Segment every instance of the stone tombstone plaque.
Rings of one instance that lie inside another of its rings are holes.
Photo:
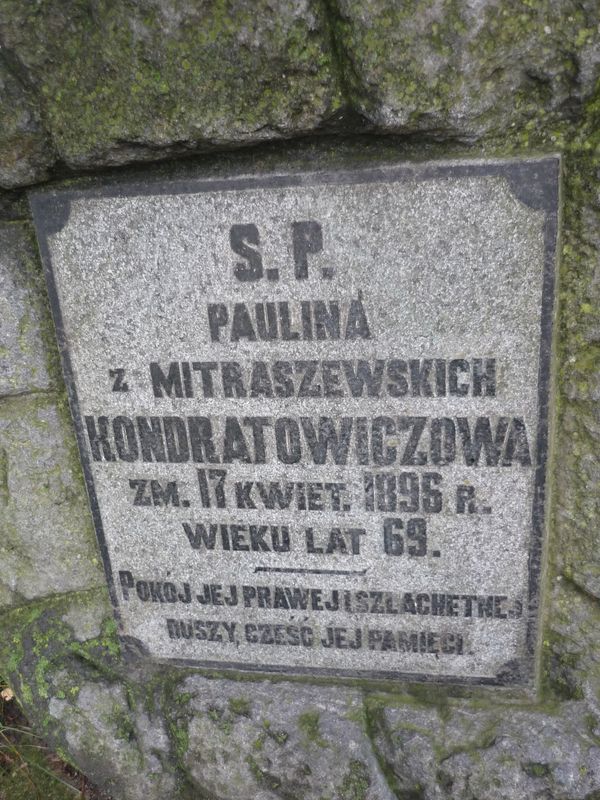
[[[544,520],[559,161],[551,159],[403,164],[357,170],[173,181],[46,191],[31,197],[89,496],[111,595],[123,637],[149,657],[186,664],[262,672],[525,685],[533,679]]]

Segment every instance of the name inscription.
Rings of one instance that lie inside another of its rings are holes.
[[[123,186],[41,193],[32,200],[92,509],[121,633],[150,656],[193,664],[265,671],[503,684],[528,682],[532,676],[543,530],[558,165],[555,158],[532,161],[407,165],[347,172]]]

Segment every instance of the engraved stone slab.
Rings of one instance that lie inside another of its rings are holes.
[[[501,684],[532,680],[542,551],[559,162],[544,160],[404,164],[349,171],[119,185],[38,193],[32,199],[87,484],[111,593],[123,635],[151,658],[245,670]]]

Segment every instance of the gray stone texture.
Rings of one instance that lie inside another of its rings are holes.
[[[325,125],[340,109],[340,92],[334,76],[333,55],[324,5],[317,0],[270,0],[198,3],[181,0],[109,2],[77,2],[31,4],[10,0],[0,3],[0,36],[8,59],[25,84],[36,92],[37,104],[58,159],[75,168],[155,159],[164,155],[303,134]],[[20,185],[45,176],[37,151],[21,163],[11,185]],[[10,125],[4,135],[9,142],[12,131]],[[47,159],[53,151],[48,143]]]
[[[313,687],[283,683],[237,683],[225,680],[208,680],[194,675],[181,684],[180,697],[190,696],[187,712],[192,712],[187,728],[189,746],[184,763],[195,783],[213,797],[244,797],[266,800],[289,797],[307,798],[351,796],[358,791],[365,800],[392,800],[394,796],[386,782],[364,730],[365,719],[361,693],[357,690],[323,687],[316,694]]]
[[[450,0],[414,0],[398,3],[381,0],[339,0],[336,31],[355,108],[376,128],[401,133],[425,132],[438,137],[457,137],[473,140],[542,118],[548,126],[565,116],[575,113],[593,94],[600,67],[600,33],[597,26],[598,8],[595,0],[584,2],[499,2],[495,0],[470,0],[461,3]]]
[[[0,116],[1,120],[0,139],[0,186],[7,188],[30,184],[45,177],[49,166],[55,159],[54,150],[49,136],[43,124],[41,111],[36,93],[26,89],[17,76],[17,71],[11,69],[4,60],[0,60]]]
[[[75,702],[70,699],[51,698],[47,709],[54,724],[60,725],[63,731],[67,750],[87,774],[103,784],[106,776],[110,776],[111,787],[124,797],[136,797],[158,798],[172,793],[175,787],[175,778],[162,768],[161,756],[168,752],[169,743],[160,719],[152,719],[144,712],[132,713],[124,686],[88,682],[80,688]]]
[[[0,400],[0,558],[2,562],[0,577],[0,605],[20,603],[54,594],[102,585],[104,580],[80,472],[73,447],[72,431],[63,402],[60,406],[53,397],[33,395],[17,400]]]
[[[71,430],[54,406],[55,396],[1,398],[0,486],[2,543],[13,543],[9,554],[2,553],[2,602],[14,605],[3,612],[0,636],[0,672],[9,679],[36,728],[118,800],[254,799],[259,793],[284,800],[321,800],[334,777],[332,800],[397,797],[403,800],[598,800],[600,662],[599,389],[600,118],[598,5],[596,1],[394,2],[355,1],[230,3],[82,0],[60,3],[1,0],[0,185],[14,188],[80,170],[322,132],[383,133],[358,139],[352,159],[532,154],[561,151],[564,158],[561,279],[558,325],[556,418],[546,605],[538,695],[532,698],[446,687],[385,686],[378,690],[218,679],[120,658],[104,590],[71,594],[75,588],[101,584]],[[344,148],[338,137],[280,153],[279,171],[292,161],[317,165],[322,151],[333,164]],[[47,389],[38,359],[38,384],[29,384],[19,342],[11,346],[9,372],[27,392]],[[211,747],[218,762],[230,758],[242,784],[222,785],[227,772],[211,761],[205,782],[189,754],[192,747],[200,760]],[[32,295],[27,270],[15,255],[10,280],[12,304]],[[252,763],[246,760],[253,742],[262,741],[266,713],[298,748],[295,754],[267,734]],[[0,213],[6,219],[22,218],[24,206],[12,192],[1,194]],[[255,150],[242,168],[231,155],[228,171],[257,168],[266,157]],[[296,770],[311,768],[294,786],[280,770],[283,763]],[[1,252],[27,249],[12,232]],[[268,711],[271,693],[284,707]],[[310,716],[300,723],[299,706],[305,704]],[[357,750],[337,746],[337,736]],[[339,710],[348,703],[350,719]]]
[[[419,786],[422,797],[455,800],[474,797],[478,800],[491,800],[500,796],[533,800],[550,797],[554,800],[582,800],[595,796],[600,787],[600,742],[598,738],[599,708],[592,713],[585,703],[574,701],[564,704],[555,715],[506,704],[503,712],[450,705],[444,714],[439,708],[428,710],[385,708],[377,741],[391,766],[401,792]]]
[[[333,130],[346,131],[369,129],[402,134],[421,132],[439,139],[454,137],[469,141],[528,124],[550,127],[577,116],[593,94],[600,63],[596,0],[542,0],[530,3],[490,0],[414,0],[398,3],[387,0],[273,0],[198,3],[187,0],[130,0],[118,3],[101,0],[29,3],[3,0],[0,4],[0,38],[3,48],[0,103],[5,111],[0,138],[0,181],[5,187],[25,185],[41,180],[57,163],[82,168],[155,160],[165,156]]]
[[[30,227],[21,223],[5,223],[0,226],[0,397],[15,395],[52,388],[51,371],[56,374],[55,346],[52,342],[53,331],[49,315],[44,282],[40,269],[35,241]],[[44,338],[51,343],[48,347],[45,343]]]
[[[37,729],[115,798],[151,800],[205,798],[212,800],[406,800],[524,800],[594,800],[600,791],[600,708],[596,697],[558,703],[491,694],[460,698],[443,687],[397,686],[394,692],[256,679],[233,680],[165,668],[132,658],[126,666],[120,658],[109,607],[103,591],[88,591],[46,601],[42,609],[25,606],[5,614],[6,637],[0,645],[0,659],[19,696],[24,699]]]
[[[29,223],[13,222],[0,224],[0,556],[3,567],[0,576],[0,606],[17,604],[53,594],[82,589],[102,584],[103,579],[65,399],[56,393],[59,382],[58,359],[46,292],[34,238]]]
[[[580,211],[575,204],[570,205],[564,229],[564,268],[561,297],[563,302],[563,351],[557,370],[563,386],[564,398],[558,429],[559,443],[556,452],[561,454],[556,466],[556,525],[561,539],[554,550],[558,570],[593,602],[600,600],[600,526],[596,523],[600,516],[600,466],[599,455],[600,427],[600,370],[597,365],[600,348],[600,211],[597,190],[598,169],[591,165],[593,189],[589,205]]]

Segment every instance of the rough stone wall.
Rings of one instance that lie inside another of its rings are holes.
[[[0,665],[39,731],[117,800],[192,798],[228,800],[494,800],[498,798],[600,799],[600,507],[598,448],[600,440],[600,266],[600,9],[597,0],[109,0],[0,0],[0,427]],[[122,660],[87,506],[25,194],[27,187],[122,165],[209,153],[193,162],[196,169],[251,169],[384,159],[529,155],[561,151],[564,166],[557,356],[557,384],[549,550],[539,692],[529,698],[505,692],[410,685],[381,687],[238,678]],[[239,155],[211,154],[253,146]]]

